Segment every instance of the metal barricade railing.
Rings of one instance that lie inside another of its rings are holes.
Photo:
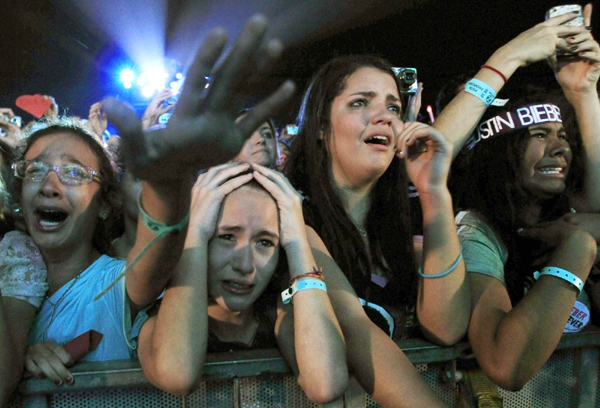
[[[152,387],[143,374],[137,360],[125,360],[89,363],[81,363],[71,369],[75,381],[73,385],[56,387],[49,380],[31,379],[22,382],[16,395],[9,404],[9,408],[22,407],[26,408],[141,407],[228,407],[318,407],[307,399],[277,349],[209,354],[204,369],[204,377],[197,391],[185,398],[170,395]],[[597,400],[600,329],[592,327],[582,332],[563,336],[555,354],[541,371],[519,392],[501,391],[505,407],[600,407]],[[468,349],[468,344],[462,344],[452,347],[440,347],[422,340],[412,339],[400,342],[400,346],[440,397],[450,406],[454,406],[456,395],[455,379],[457,362],[459,366]],[[344,400],[326,406],[329,408],[378,407],[369,396],[362,397],[348,394]]]

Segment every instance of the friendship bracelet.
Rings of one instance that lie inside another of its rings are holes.
[[[418,268],[417,273],[423,278],[438,278],[443,277],[449,274],[454,270],[455,270],[458,265],[462,259],[463,258],[462,249],[462,247],[457,258],[455,261],[449,268],[442,272],[438,274],[424,274],[421,270],[421,268]]]
[[[496,93],[490,86],[483,82],[475,78],[473,78],[465,84],[465,91],[472,94],[480,99],[489,107],[496,97]]]
[[[543,268],[541,272],[537,271],[533,275],[535,280],[539,279],[539,277],[545,275],[554,276],[564,280],[570,283],[575,286],[580,294],[584,286],[584,282],[580,278],[568,271],[557,267],[548,266]]]
[[[495,68],[489,65],[485,64],[481,66],[481,69],[489,69],[497,73],[503,80],[505,84],[507,82],[507,78],[502,72]]]
[[[295,281],[300,280],[306,278],[313,278],[317,279],[324,280],[324,275],[322,271],[322,268],[313,267],[313,268],[310,272],[296,276],[289,281],[289,286],[293,286],[292,285]]]
[[[316,279],[306,279],[297,281],[287,289],[281,293],[283,304],[289,304],[292,298],[297,292],[308,289],[318,289],[327,292],[326,285],[323,281]]]
[[[182,230],[189,221],[190,213],[188,212],[186,216],[178,223],[174,225],[168,225],[151,217],[143,208],[141,201],[141,193],[138,197],[138,207],[143,221],[146,227],[157,236],[161,236]]]

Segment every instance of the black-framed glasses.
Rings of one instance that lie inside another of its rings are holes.
[[[15,176],[28,181],[37,182],[42,182],[46,178],[50,171],[54,171],[62,184],[71,186],[89,184],[93,181],[101,181],[97,172],[93,169],[89,167],[74,163],[70,164],[65,164],[58,166],[53,166],[47,163],[39,161],[28,161],[24,160],[12,164]]]

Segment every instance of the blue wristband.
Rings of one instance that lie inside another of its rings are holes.
[[[570,283],[575,286],[580,294],[584,286],[584,282],[578,277],[570,272],[560,268],[554,267],[544,267],[541,272],[536,271],[533,278],[537,280],[540,276],[547,275],[554,276],[562,279]]]
[[[465,84],[465,91],[472,94],[480,99],[489,107],[496,98],[496,93],[490,86],[483,82],[477,79],[473,78]]]
[[[307,289],[318,289],[327,292],[326,285],[322,280],[314,279],[303,279],[295,282],[289,288],[285,290],[281,293],[283,303],[287,304],[291,301],[293,296],[298,292]]]

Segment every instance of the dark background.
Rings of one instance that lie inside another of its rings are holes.
[[[18,1],[9,0],[0,11],[0,107],[10,107],[27,121],[31,117],[13,105],[18,95],[39,93],[55,96],[61,111],[86,117],[91,104],[109,95],[129,99],[119,80],[119,61],[129,58],[137,63],[140,59],[167,56],[187,65],[199,43],[211,28],[223,25],[234,37],[249,16],[257,12],[265,13],[271,21],[270,35],[280,37],[286,46],[284,55],[273,74],[273,88],[286,78],[294,78],[301,91],[313,72],[334,55],[369,53],[381,55],[397,66],[417,67],[419,80],[424,82],[424,106],[434,103],[437,92],[450,78],[478,67],[501,45],[544,19],[545,11],[559,3],[544,1],[512,1],[352,0],[297,1],[271,0],[252,1],[136,0],[34,0]],[[554,80],[549,68],[542,62],[525,69],[529,79],[554,86]],[[300,90],[296,100],[281,111],[280,119],[285,122],[295,117]],[[524,81],[516,77],[511,82]],[[144,101],[132,101],[142,106]]]

